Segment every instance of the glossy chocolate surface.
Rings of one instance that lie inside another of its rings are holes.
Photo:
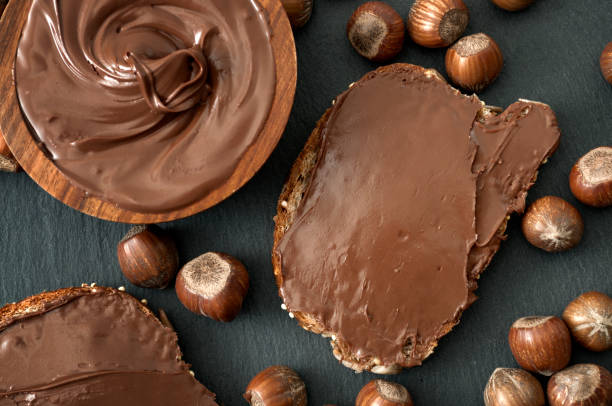
[[[59,169],[74,183],[86,191],[128,209],[143,212],[162,212],[183,207],[209,194],[229,179],[241,158],[257,137],[267,119],[275,92],[276,76],[268,23],[265,12],[256,0],[146,0],[34,0],[20,41],[15,69],[18,96],[25,117]]]
[[[80,296],[17,320],[0,331],[0,405],[126,405],[215,405],[214,396],[189,373],[187,364],[179,360],[180,354],[176,334],[159,323],[153,316],[144,314],[136,300],[125,294],[104,292]]]
[[[334,334],[358,361],[377,359],[381,365],[415,366],[428,356],[436,341],[457,323],[463,311],[473,302],[477,276],[489,262],[503,237],[498,231],[509,213],[523,208],[525,195],[541,162],[556,149],[560,136],[552,110],[542,104],[519,101],[498,117],[483,118],[480,114],[482,105],[478,98],[463,96],[433,75],[420,69],[399,69],[374,72],[337,98],[322,132],[322,143],[316,168],[293,223],[276,248],[283,264],[281,294],[289,311],[305,313],[312,317],[330,334]]]

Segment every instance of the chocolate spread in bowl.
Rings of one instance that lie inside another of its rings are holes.
[[[270,31],[265,12],[256,0],[134,0],[34,0],[19,45],[15,69],[17,93],[25,117],[59,169],[76,185],[88,192],[126,208],[142,212],[161,212],[180,208],[206,196],[229,179],[243,155],[256,139],[267,119],[275,93],[276,78],[274,58],[270,42]]]

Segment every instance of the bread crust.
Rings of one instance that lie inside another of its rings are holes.
[[[278,250],[278,246],[286,231],[291,227],[303,197],[307,190],[319,160],[324,128],[335,104],[335,99],[330,107],[321,117],[291,169],[289,176],[281,192],[277,205],[277,210],[275,218],[274,241],[272,255],[273,269],[280,296],[284,301],[281,289],[283,282],[282,263]],[[408,365],[386,365],[374,357],[359,358],[355,356],[341,338],[336,336],[335,332],[326,330],[323,323],[312,314],[301,312],[292,312],[289,317],[294,317],[304,329],[331,339],[333,355],[345,366],[358,372],[367,371],[380,374],[397,374]],[[477,281],[496,253],[502,241],[506,238],[505,232],[510,213],[523,210],[511,208],[494,238],[486,246],[474,248],[487,251],[484,262],[476,263],[469,263],[467,271],[469,291],[469,300],[466,308],[476,300]],[[382,67],[365,75],[358,83],[366,81],[374,77],[379,73],[390,72],[398,73],[416,71],[446,83],[445,79],[435,70],[409,64],[400,63]],[[477,118],[481,120],[501,113],[503,109],[487,106],[481,102],[483,106]],[[425,354],[424,359],[430,356],[437,345],[437,340],[429,344],[413,343],[419,353]],[[446,335],[460,322],[461,314],[457,318],[443,325],[439,337]],[[467,96],[453,88],[455,94],[468,98],[474,97],[478,100],[477,96]],[[535,182],[536,174],[532,182],[527,186],[527,190]],[[547,157],[554,152],[555,147]]]
[[[55,291],[45,292],[29,297],[19,302],[8,304],[0,309],[0,332],[18,321],[29,318],[62,306],[80,297],[92,295],[119,295],[127,300],[131,300],[137,304],[136,308],[140,311],[148,318],[153,320],[161,326],[159,327],[164,327],[160,320],[150,310],[134,297],[127,293],[113,288],[84,284],[80,287],[63,288]]]

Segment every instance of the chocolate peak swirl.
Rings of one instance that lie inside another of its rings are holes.
[[[23,113],[61,171],[75,184],[90,193],[129,209],[144,212],[162,212],[182,207],[202,198],[223,184],[232,174],[243,155],[255,140],[266,121],[274,96],[276,79],[269,27],[261,7],[256,0],[134,0],[34,0],[19,45],[16,64],[17,90]]]

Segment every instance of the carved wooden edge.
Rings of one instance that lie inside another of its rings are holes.
[[[267,12],[272,33],[271,38],[277,76],[275,95],[268,119],[256,141],[246,152],[231,177],[225,184],[202,199],[184,208],[161,213],[141,213],[121,208],[110,202],[88,195],[84,190],[70,183],[49,158],[43,153],[30,133],[22,116],[16,94],[13,71],[20,35],[33,0],[10,0],[0,21],[0,100],[5,100],[0,105],[0,133],[4,134],[11,152],[21,166],[36,183],[55,198],[69,206],[86,214],[110,221],[139,224],[157,223],[175,220],[193,215],[213,206],[230,196],[252,178],[268,159],[281,137],[292,109],[297,81],[297,59],[293,33],[288,19],[280,0],[259,0]]]
[[[5,141],[1,131],[0,132],[0,171],[9,172],[18,172],[19,166],[17,162],[12,155],[9,148]],[[0,19],[3,14],[8,1],[9,0],[0,0]]]

